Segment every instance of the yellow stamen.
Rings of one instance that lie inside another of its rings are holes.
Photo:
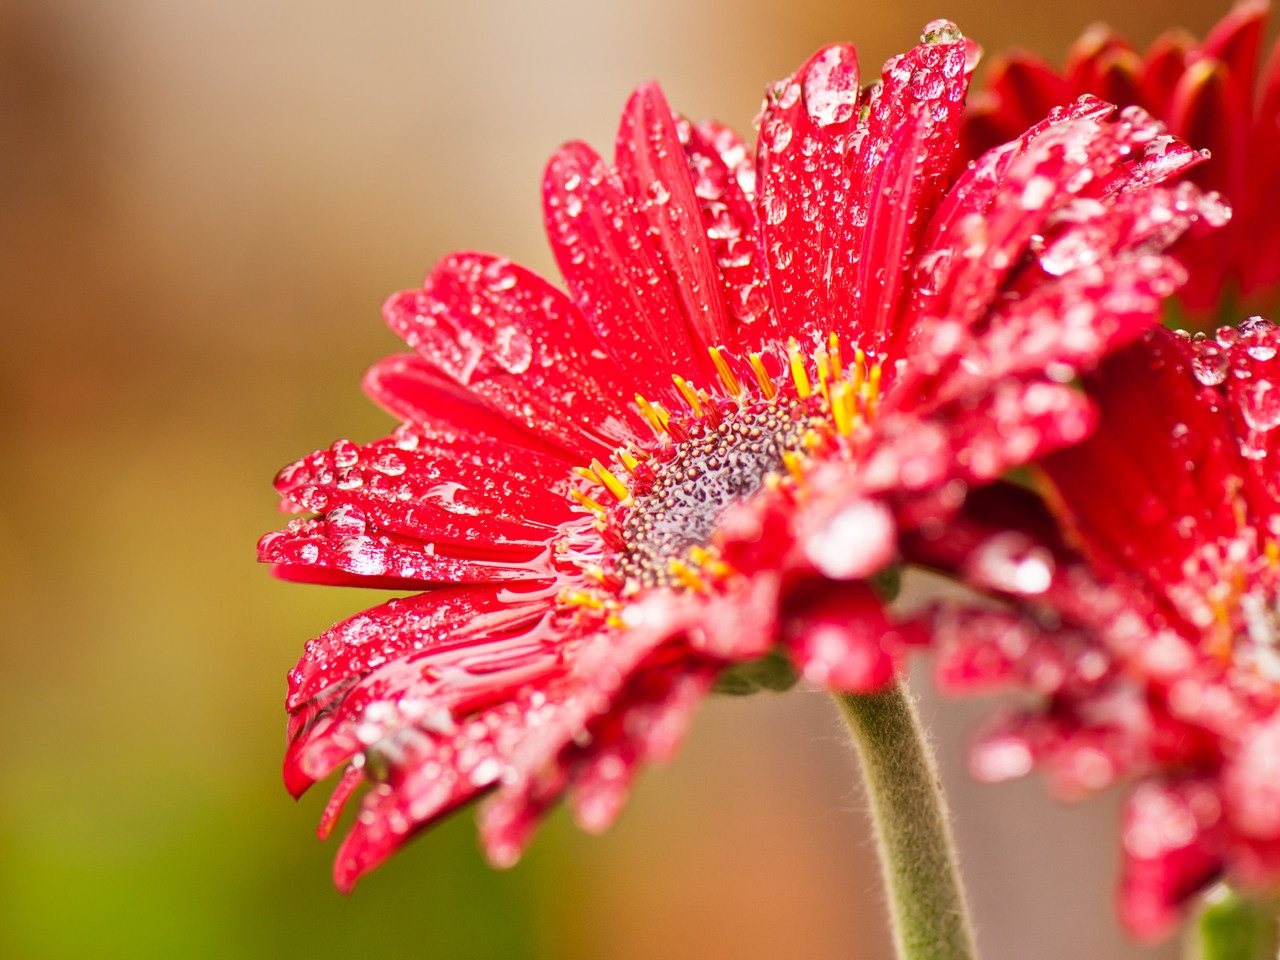
[[[575,490],[571,490],[570,495],[580,504],[598,517],[603,518],[607,516],[607,511],[598,503],[579,491]]]
[[[828,352],[830,356],[831,368],[833,379],[839,379],[843,373],[843,368],[838,335],[834,332],[830,334],[828,344]]]
[[[694,388],[683,378],[678,375],[673,375],[673,381],[696,417],[702,417],[702,406],[698,395]]]
[[[829,358],[826,350],[820,347],[813,354],[818,376],[819,391],[824,398],[830,402],[829,389],[830,369]]]
[[[661,403],[653,402],[652,407],[661,424],[662,429],[665,433],[668,431],[670,416],[669,412],[665,409]]]
[[[698,592],[706,592],[706,584],[696,572],[679,559],[672,557],[668,565],[670,573],[676,577],[685,587]]]
[[[574,466],[573,470],[578,476],[594,484],[600,484],[601,481],[597,475],[587,468],[579,466]]]
[[[881,376],[882,370],[881,364],[877,362],[871,368],[868,382],[866,386],[866,407],[868,420],[875,418],[880,391]]]
[[[1280,567],[1280,546],[1275,541],[1268,539],[1264,547],[1265,553],[1270,565],[1274,568]]]
[[[846,381],[841,381],[833,385],[830,403],[833,418],[838,432],[843,436],[849,436],[853,429],[855,407],[852,386]]]
[[[562,596],[562,601],[568,605],[585,607],[590,609],[599,610],[607,608],[605,602],[595,595],[582,591],[571,591]]]
[[[798,343],[795,338],[791,338],[788,347],[791,373],[796,386],[799,397],[803,399],[811,396],[812,390]]]
[[[586,576],[602,584],[608,580],[607,575],[602,567],[596,564],[591,564],[584,567],[583,571]]]
[[[611,627],[617,629],[628,629],[626,622],[616,615],[610,615],[606,620],[606,624]]]
[[[591,466],[592,471],[600,478],[600,482],[620,501],[626,501],[630,495],[629,489],[607,468],[597,459],[593,459]]]
[[[733,397],[739,396],[742,391],[741,383],[722,355],[718,347],[710,347],[709,353],[718,374],[729,395]]]
[[[641,395],[635,394],[635,400],[641,412],[645,417],[656,432],[661,434],[666,432],[666,426],[665,419],[659,415],[657,408]]]
[[[723,561],[717,554],[700,546],[695,546],[690,549],[690,557],[700,569],[717,577],[724,578],[735,572],[731,566]]]
[[[782,455],[782,459],[785,466],[792,479],[799,485],[803,487],[805,479],[800,459],[793,451],[784,451]]]
[[[619,449],[617,454],[625,468],[634,476],[639,467],[640,463],[638,459],[628,451],[624,449]]]
[[[749,361],[758,383],[766,400],[772,400],[777,392],[777,388],[765,368],[762,359],[759,354],[749,354]]]
[[[860,394],[864,382],[866,357],[864,351],[859,348],[855,350],[853,387],[855,393]]]

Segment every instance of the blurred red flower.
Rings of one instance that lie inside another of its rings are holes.
[[[1128,800],[1123,827],[1122,917],[1136,934],[1150,939],[1171,932],[1187,900],[1224,874],[1250,888],[1280,881],[1280,473],[1275,469],[1280,450],[1280,332],[1270,322],[1254,318],[1211,339],[1159,330],[1105,362],[1085,383],[1102,410],[1098,429],[1084,444],[1051,455],[1043,464],[1064,536],[1029,495],[991,488],[970,500],[947,538],[917,538],[904,546],[916,559],[958,572],[971,584],[1010,602],[1000,609],[944,605],[931,611],[941,686],[968,692],[1011,684],[1038,692],[1042,705],[1006,713],[991,725],[974,750],[971,767],[980,779],[1003,780],[1042,767],[1058,791],[1070,797],[1106,787],[1126,775],[1142,778]]]
[[[1138,105],[1164,121],[1175,135],[1213,154],[1192,176],[1200,186],[1220,192],[1237,212],[1236,220],[1213,238],[1190,239],[1179,253],[1191,276],[1179,295],[1194,319],[1211,324],[1235,313],[1236,298],[1258,310],[1274,307],[1280,287],[1280,221],[1273,215],[1280,203],[1280,102],[1280,45],[1274,48],[1258,82],[1257,70],[1268,5],[1264,0],[1250,0],[1235,7],[1200,41],[1178,30],[1159,37],[1143,56],[1125,39],[1101,24],[1086,32],[1071,49],[1061,71],[1029,52],[1012,52],[996,58],[989,72],[985,89],[973,97],[962,127],[966,154],[974,157],[1015,135],[1054,107],[1088,93],[1121,105]]]
[[[938,523],[962,502],[967,487],[1087,435],[1093,408],[1069,380],[1155,323],[1161,302],[1185,277],[1164,249],[1217,207],[1192,185],[1158,186],[1201,158],[1144,114],[1086,99],[1052,114],[955,176],[958,129],[974,51],[949,22],[933,23],[918,47],[887,62],[880,82],[863,91],[852,46],[828,46],[768,93],[756,157],[729,129],[673,116],[656,84],[639,87],[624,110],[612,166],[579,142],[553,155],[544,178],[545,223],[568,293],[505,259],[467,252],[444,258],[420,288],[392,296],[384,316],[416,352],[380,361],[365,378],[368,394],[403,421],[390,437],[360,446],[343,440],[284,469],[275,481],[288,510],[306,515],[260,541],[260,557],[287,579],[425,591],[363,612],[312,641],[289,678],[286,780],[294,793],[345,767],[321,829],[326,833],[356,786],[372,783],[334,869],[344,891],[424,824],[482,793],[492,794],[481,820],[483,845],[495,863],[514,862],[540,817],[567,789],[581,824],[600,830],[616,815],[639,764],[672,754],[691,710],[718,680],[729,687],[786,683],[788,658],[811,683],[862,691],[890,682],[907,635],[890,621],[870,580],[896,562],[898,532]]]

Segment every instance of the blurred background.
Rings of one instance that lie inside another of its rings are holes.
[[[709,703],[676,764],[644,775],[620,824],[604,838],[584,837],[557,815],[519,867],[499,874],[483,865],[468,812],[431,831],[344,899],[329,884],[332,849],[312,836],[326,790],[295,804],[280,785],[284,678],[307,638],[377,599],[372,594],[278,583],[253,561],[256,537],[279,524],[270,479],[280,465],[340,436],[372,440],[391,426],[358,392],[365,366],[401,346],[378,320],[378,306],[452,248],[483,248],[550,271],[541,233],[539,186],[544,158],[565,138],[611,145],[616,115],[633,85],[656,75],[679,110],[749,128],[763,90],[826,41],[857,41],[866,73],[914,42],[926,20],[947,15],[990,51],[1020,44],[1059,62],[1068,41],[1102,17],[1143,45],[1175,23],[1201,33],[1228,8],[1227,0],[1039,5],[1008,0],[878,4],[816,0],[651,0],[647,3],[396,0],[0,0],[0,573],[7,626],[0,634],[0,952],[4,957],[218,957],[649,958],[890,958],[879,883],[853,767],[831,705],[815,692]],[[1116,859],[1116,797],[1068,809],[1051,802],[1038,782],[979,788],[964,775],[963,745],[984,705],[938,703],[919,682],[938,742],[986,957],[1174,957],[1172,946],[1142,950],[1123,941],[1110,909]]]

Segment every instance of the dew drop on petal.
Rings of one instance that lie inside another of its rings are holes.
[[[774,194],[767,194],[764,198],[763,202],[767,224],[774,225],[781,224],[786,218],[788,212],[786,201]]]
[[[849,121],[857,108],[859,93],[857,62],[838,47],[828,47],[811,65],[804,79],[805,106],[810,118],[820,127]]]
[[[1191,364],[1193,374],[1198,382],[1205,386],[1216,386],[1226,379],[1229,363],[1226,353],[1215,343],[1207,341],[1197,345]]]
[[[927,44],[935,44],[956,42],[964,38],[956,23],[946,19],[935,19],[925,25],[921,38],[921,42]]]
[[[1252,429],[1263,432],[1271,431],[1280,425],[1280,389],[1269,380],[1259,379],[1245,386],[1241,391],[1240,408],[1245,420]]]

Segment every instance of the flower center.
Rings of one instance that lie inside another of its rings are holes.
[[[756,403],[715,424],[704,418],[690,427],[687,439],[671,446],[648,462],[654,478],[637,482],[632,490],[632,501],[620,525],[625,548],[612,556],[612,570],[621,580],[645,586],[682,582],[679,567],[672,571],[672,558],[687,564],[694,547],[706,548],[726,507],[759,491],[768,476],[782,473],[786,456],[802,450],[807,437],[816,436],[826,423],[816,412],[806,412],[807,403],[791,401]]]
[[[597,461],[575,472],[591,484],[604,488],[615,502],[607,508],[581,489],[571,494],[595,519],[589,531],[580,525],[563,550],[586,574],[604,587],[606,593],[571,591],[564,598],[571,604],[596,608],[617,606],[617,598],[656,586],[704,590],[710,581],[733,573],[715,552],[714,535],[727,509],[771,484],[802,489],[805,462],[820,450],[839,457],[876,413],[881,368],[858,351],[847,369],[841,362],[838,340],[834,336],[807,357],[792,339],[784,363],[790,378],[777,384],[759,355],[748,356],[758,391],[745,386],[720,350],[710,352],[719,377],[715,395],[695,388],[678,375],[672,378],[689,411],[671,413],[637,395],[637,404],[654,429],[656,440],[652,446],[619,449],[613,469]],[[594,548],[583,534],[594,531]]]

